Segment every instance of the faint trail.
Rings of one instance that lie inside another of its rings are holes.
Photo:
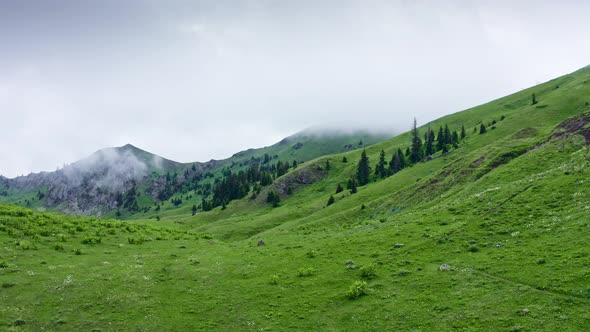
[[[554,290],[544,289],[540,289],[532,285],[513,280],[503,277],[481,271],[474,269],[472,269],[473,272],[479,275],[483,276],[500,281],[514,285],[527,287],[535,291],[550,295],[566,296],[575,298],[586,302],[590,302],[590,298],[565,292]]]

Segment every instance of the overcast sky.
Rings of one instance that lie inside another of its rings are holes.
[[[423,123],[488,101],[575,70],[590,63],[590,45],[588,41],[590,1],[369,1],[276,0],[220,1],[46,0],[42,1],[0,0],[0,174],[11,177],[55,168],[88,155],[101,148],[129,143],[171,159],[184,162],[224,158],[243,149],[268,145],[309,126],[370,127],[395,131],[408,131],[413,116]]]

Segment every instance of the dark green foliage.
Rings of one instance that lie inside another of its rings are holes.
[[[367,157],[366,150],[363,150],[362,154],[357,167],[357,177],[358,185],[362,186],[368,184],[370,179],[370,173],[369,158]]]
[[[196,213],[197,211],[197,209],[196,204],[195,206],[194,203],[191,209],[193,217]]]
[[[426,141],[425,148],[425,154],[426,156],[430,156],[434,154],[435,150],[434,142],[435,138],[434,132],[432,131],[430,127],[429,127],[425,135],[425,143]]]
[[[483,123],[480,125],[480,129],[479,134],[485,134],[487,130],[486,131],[486,127]]]
[[[336,193],[339,193],[343,191],[344,189],[341,183],[340,182],[337,186],[336,191]]]
[[[325,165],[325,170],[327,171],[331,170],[331,166],[330,161],[331,160],[327,159]]]
[[[342,161],[343,163],[347,163],[348,161],[346,156],[343,156]]]
[[[461,126],[461,131],[460,138],[463,139],[466,137],[466,134],[464,125]]]
[[[385,158],[385,154],[384,150],[381,150],[379,160],[377,165],[375,169],[375,177],[378,178],[385,178],[387,175],[386,163]]]
[[[410,160],[412,163],[416,163],[422,160],[423,158],[422,140],[420,138],[419,132],[417,126],[417,122],[415,118],[414,119],[411,135],[412,135],[411,141],[412,140],[411,148],[410,153]]]
[[[533,92],[532,97],[531,105],[534,105],[538,103],[538,101],[537,101],[535,93],[534,94]]]
[[[394,174],[405,168],[406,164],[405,163],[405,157],[401,150],[401,149],[398,148],[397,152],[395,152],[389,164],[389,170],[390,174]]]
[[[351,178],[348,180],[347,187],[347,188],[352,194],[357,193],[357,181],[355,178]]]
[[[267,195],[267,203],[271,203],[273,207],[278,207],[280,202],[280,198],[279,194],[273,191],[269,191]]]
[[[328,206],[332,205],[335,201],[334,197],[331,195],[329,198],[328,203],[327,201],[327,206]]]

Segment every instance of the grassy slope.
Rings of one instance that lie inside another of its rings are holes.
[[[548,139],[555,126],[570,116],[590,110],[590,70],[586,69],[522,92],[436,121],[432,127],[447,123],[453,130],[463,124],[468,128],[507,116],[485,135],[472,134],[452,153],[406,169],[390,178],[362,187],[356,195],[338,194],[334,205],[324,207],[335,186],[353,174],[360,151],[346,153],[349,163],[341,163],[342,155],[321,158],[304,165],[313,168],[331,158],[333,167],[321,181],[296,191],[276,208],[248,200],[233,202],[224,212],[219,209],[192,217],[187,211],[167,214],[161,221],[134,222],[135,232],[126,231],[124,222],[49,215],[6,206],[0,208],[0,242],[0,262],[7,263],[0,270],[0,324],[12,329],[89,330],[355,330],[585,330],[590,324],[590,289],[587,282],[590,272],[589,179],[590,154],[582,136]],[[355,280],[362,279],[360,269],[345,269],[347,259],[359,266],[372,266],[377,277],[367,279],[367,295],[352,301],[344,293]],[[392,150],[409,145],[406,134],[366,149],[374,165],[381,148],[391,157]],[[101,244],[87,245],[79,241],[98,232],[102,237]],[[138,232],[155,240],[138,245],[129,244],[128,237],[139,238]],[[53,249],[61,232],[67,236],[63,252]],[[540,105],[529,106],[531,92],[536,92]],[[22,238],[38,248],[23,251]],[[447,262],[452,270],[441,272],[438,267]],[[73,255],[73,248],[82,248],[83,255]],[[266,246],[256,247],[257,239],[264,239]],[[40,225],[43,219],[58,221]],[[67,229],[42,230],[48,226]],[[19,318],[26,324],[13,326]],[[76,231],[77,224],[87,229]]]

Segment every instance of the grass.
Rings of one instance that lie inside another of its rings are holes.
[[[585,69],[541,85],[431,123],[432,128],[448,123],[452,130],[497,120],[496,128],[481,136],[470,131],[458,149],[363,187],[354,196],[346,191],[335,195],[336,186],[352,176],[361,151],[323,157],[305,163],[302,169],[323,165],[329,157],[333,168],[313,184],[306,185],[281,198],[280,208],[248,199],[231,203],[226,210],[217,209],[192,216],[189,210],[168,211],[159,222],[152,219],[125,221],[67,216],[0,204],[0,316],[0,328],[16,330],[151,330],[282,330],[369,331],[398,330],[583,331],[590,325],[590,289],[587,282],[590,272],[590,185],[590,152],[584,137],[574,134],[552,137],[555,127],[564,120],[590,110],[586,103],[590,94],[590,70]],[[407,133],[367,148],[373,167],[382,148],[388,153],[408,145]],[[538,98],[541,109],[529,104],[533,91]],[[335,204],[325,206],[329,196],[334,194]]]

